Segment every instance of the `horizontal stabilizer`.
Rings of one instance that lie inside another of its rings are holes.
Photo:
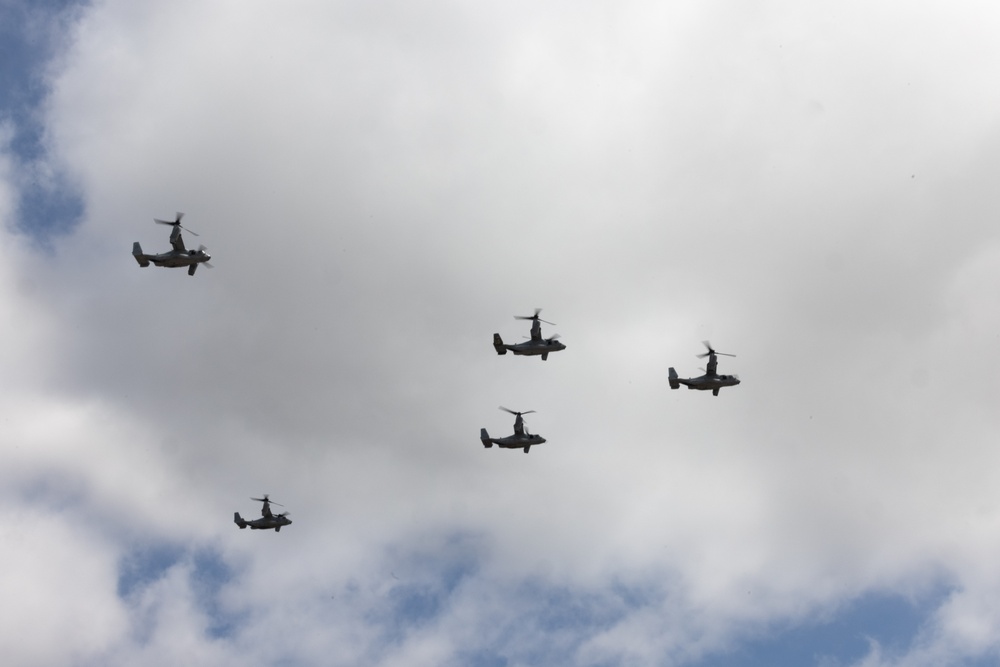
[[[240,529],[246,529],[247,525],[246,521],[242,519],[242,518],[238,512],[234,512],[234,522],[238,525]]]
[[[496,351],[499,355],[504,355],[507,353],[507,349],[504,344],[499,334],[495,333],[494,335],[493,344]]]
[[[674,368],[670,366],[669,371],[669,382],[671,389],[678,389],[680,385],[678,381],[678,376]]]
[[[491,448],[493,444],[490,438],[486,429],[482,427],[481,432],[481,440],[485,448]]]

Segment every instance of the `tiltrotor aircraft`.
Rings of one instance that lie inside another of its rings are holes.
[[[133,244],[133,255],[141,267],[146,267],[151,263],[157,266],[172,267],[188,267],[188,275],[193,276],[199,264],[204,263],[206,267],[213,268],[208,262],[212,257],[206,252],[206,247],[202,245],[196,250],[186,250],[181,233],[181,228],[196,236],[198,235],[179,224],[185,213],[177,212],[175,221],[166,221],[154,219],[155,223],[173,226],[170,236],[171,251],[159,254],[144,254],[138,241]]]
[[[674,368],[669,367],[669,382],[671,389],[678,389],[681,384],[686,385],[689,389],[698,390],[712,390],[713,396],[718,396],[720,388],[739,385],[741,380],[735,375],[721,375],[717,373],[717,356],[726,356],[735,357],[735,355],[724,353],[717,353],[708,341],[703,341],[703,345],[707,348],[707,352],[696,357],[700,358],[709,357],[705,375],[699,377],[683,379],[679,378]]]
[[[277,532],[280,531],[281,527],[293,523],[287,518],[288,512],[283,512],[279,514],[272,514],[270,507],[271,502],[267,494],[262,498],[251,498],[251,500],[263,502],[261,513],[262,518],[254,520],[245,520],[240,516],[239,512],[234,512],[234,522],[242,529],[249,527],[253,529],[266,530],[273,529]],[[280,506],[279,502],[274,504]]]
[[[540,309],[536,308],[533,316],[515,316],[515,319],[532,320],[530,339],[522,343],[512,344],[505,344],[498,333],[494,334],[493,344],[498,355],[505,355],[508,350],[516,355],[535,356],[540,355],[543,361],[547,360],[548,354],[565,349],[565,345],[557,341],[558,334],[546,339],[542,339],[540,323],[544,322],[551,325],[552,323],[539,319]]]
[[[546,439],[536,434],[530,434],[524,426],[523,414],[529,414],[536,411],[515,412],[500,405],[500,409],[516,416],[513,435],[500,438],[491,438],[485,428],[481,429],[481,440],[485,448],[490,448],[495,444],[502,448],[519,449],[523,448],[524,453],[529,453],[530,446],[545,443]]]

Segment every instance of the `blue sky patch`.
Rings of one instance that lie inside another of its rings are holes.
[[[456,657],[456,662],[474,667],[506,667],[510,662],[507,658],[494,651],[488,650],[482,650],[473,652],[461,652]]]
[[[177,546],[165,544],[137,546],[124,557],[119,565],[119,573],[117,591],[119,597],[128,598],[139,590],[163,577],[169,569],[178,563],[184,554],[183,549]]]
[[[184,564],[191,565],[190,584],[196,606],[205,613],[209,623],[205,634],[214,639],[231,636],[242,618],[240,614],[230,614],[219,603],[219,596],[224,586],[232,580],[234,573],[216,551],[208,549],[202,549],[192,552],[178,546],[163,543],[137,546],[120,562],[117,592],[120,598],[127,599],[139,593],[146,587],[162,579],[171,568]]]
[[[551,587],[547,588],[537,584],[525,586],[525,595],[531,595],[541,601],[530,622],[535,626],[546,632],[556,632],[578,628],[589,628],[591,633],[607,630],[624,617],[628,608],[619,601],[604,595],[572,591],[568,589]]]
[[[224,586],[231,581],[234,575],[233,571],[215,550],[205,550],[196,551],[193,557],[193,571],[191,577],[191,584],[198,605],[208,616],[211,622],[206,631],[211,638],[224,638],[232,635],[243,616],[229,613],[219,604],[219,595]]]
[[[419,628],[434,619],[443,611],[449,598],[466,578],[479,570],[480,546],[478,536],[462,533],[456,533],[444,539],[438,547],[402,555],[393,555],[390,560],[397,563],[398,574],[394,571],[389,573],[395,583],[388,595],[388,608],[382,610],[372,620],[384,626],[389,640],[400,641],[409,629]]]
[[[783,628],[777,628],[765,638],[742,642],[730,653],[710,657],[692,664],[697,667],[772,667],[776,665],[799,665],[803,667],[820,664],[849,665],[856,663],[869,653],[872,640],[880,644],[883,655],[895,655],[905,652],[947,594],[947,590],[940,590],[916,602],[899,596],[876,593],[864,595],[840,613],[827,620]]]
[[[64,34],[67,14],[86,3],[69,0],[50,0],[39,2],[6,2],[0,5],[0,122],[9,123],[13,131],[9,146],[16,165],[14,185],[18,188],[17,226],[44,244],[52,235],[68,232],[83,217],[84,207],[82,193],[72,185],[66,175],[46,164],[48,160],[42,111],[48,89],[44,71],[57,51],[68,37]]]

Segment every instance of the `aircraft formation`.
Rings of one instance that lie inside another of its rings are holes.
[[[212,268],[208,262],[211,258],[203,245],[195,250],[186,250],[181,230],[197,235],[180,224],[185,213],[178,212],[173,222],[153,218],[155,223],[173,227],[170,234],[171,250],[160,254],[145,254],[138,241],[133,244],[133,256],[141,267],[148,267],[150,263],[168,268],[187,267],[189,276],[193,276],[199,264]],[[505,343],[498,332],[493,334],[493,347],[500,357],[510,352],[517,356],[540,356],[542,361],[547,361],[549,355],[566,349],[566,345],[560,342],[558,334],[544,338],[541,331],[541,323],[555,325],[540,318],[541,308],[536,308],[532,316],[513,316],[518,320],[532,321],[529,338],[521,343]],[[702,341],[708,351],[696,357],[709,357],[703,376],[681,379],[673,366],[668,369],[668,381],[671,389],[678,389],[682,384],[693,390],[710,390],[717,397],[721,388],[738,386],[741,380],[735,375],[724,375],[717,372],[719,356],[736,357],[732,354],[716,352],[708,341]],[[485,448],[521,449],[525,453],[529,453],[531,447],[547,442],[543,436],[529,432],[522,417],[535,410],[514,411],[500,405],[499,409],[515,416],[512,435],[496,438],[491,437],[485,428],[481,428],[480,439]],[[238,511],[234,513],[234,523],[241,529],[280,531],[282,527],[292,524],[287,512],[272,513],[270,505],[281,505],[270,500],[267,493],[261,498],[250,498],[262,503],[261,519],[245,520]]]

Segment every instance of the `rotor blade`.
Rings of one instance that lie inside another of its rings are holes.
[[[550,342],[560,338],[560,334],[556,334],[546,339],[545,340]]]
[[[182,212],[177,212],[176,216],[174,221],[167,221],[153,218],[156,223],[170,225],[175,226],[179,226],[182,219],[185,214]]]
[[[197,248],[196,254],[207,254],[204,252],[208,249],[202,244]],[[211,269],[215,266],[206,261],[202,263],[205,267]]]
[[[726,356],[735,357],[736,355],[725,353],[719,353],[714,350],[711,346],[710,341],[704,340],[706,341],[702,341],[703,345],[707,348],[707,352],[696,356],[699,358],[703,358],[710,355],[714,354],[718,356]]]
[[[201,264],[205,267],[209,269],[214,269],[214,265],[208,262],[202,262]]]
[[[274,516],[285,517],[286,517],[291,513],[287,511],[284,512],[282,512]]]
[[[535,313],[531,316],[514,316],[515,319],[524,320],[534,320],[554,326],[556,324],[540,319],[539,314],[542,308],[536,308]]]
[[[514,415],[521,415],[534,413],[535,411],[533,410],[521,412],[514,411],[502,406],[499,406],[499,410],[500,409]]]
[[[282,506],[284,506],[279,503],[274,502],[269,499],[268,494],[264,494],[264,498],[251,498],[251,500],[263,502],[267,502],[275,505]]]
[[[155,223],[178,227],[184,230],[194,236],[200,236],[196,233],[187,228],[181,225],[181,221],[185,214],[182,212],[177,212],[175,221],[166,221],[154,218]]]

